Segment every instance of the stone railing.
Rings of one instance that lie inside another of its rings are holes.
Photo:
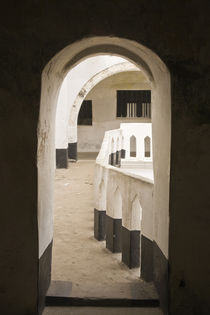
[[[143,167],[145,167],[145,162],[152,163],[152,138],[151,123],[122,123],[119,129],[111,130],[106,132],[102,144],[101,149],[97,158],[97,162],[105,164],[109,163],[111,165],[120,167],[121,163],[121,159],[125,159],[124,163],[129,162],[129,166],[132,162],[137,165],[142,165],[135,162],[142,162]]]
[[[152,267],[153,256],[152,252],[153,236],[153,220],[153,190],[154,186],[152,165],[149,170],[142,164],[136,168],[130,169],[115,167],[120,165],[126,159],[143,161],[152,164],[152,149],[150,149],[150,156],[146,156],[145,152],[144,139],[149,136],[151,141],[151,124],[140,124],[143,126],[135,126],[138,124],[121,124],[120,129],[106,131],[99,155],[96,160],[95,175],[95,199],[94,222],[94,235],[97,240],[102,240],[106,239],[106,247],[113,252],[122,252],[122,261],[130,268],[141,266],[141,274],[144,279],[151,281],[153,271],[148,268],[148,264]],[[133,148],[130,148],[130,138],[134,135],[136,139],[136,157],[130,156]],[[129,130],[129,125],[136,125]],[[146,247],[150,254],[145,254]]]

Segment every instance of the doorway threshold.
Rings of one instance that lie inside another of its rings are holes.
[[[47,293],[45,302],[46,306],[90,306],[113,307],[159,307],[160,305],[158,296],[153,283],[148,283],[141,280],[135,282],[129,283],[118,283],[112,286],[100,287],[100,285],[94,288],[84,284],[85,290],[80,292],[72,282],[68,281],[51,281],[51,283]]]

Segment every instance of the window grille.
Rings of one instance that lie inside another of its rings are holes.
[[[151,118],[151,90],[118,90],[117,93],[117,117],[123,117],[127,118],[132,117],[142,117]]]

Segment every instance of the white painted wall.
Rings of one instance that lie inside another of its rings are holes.
[[[120,57],[107,55],[101,55],[88,58],[72,68],[66,76],[61,86],[59,94],[56,113],[55,146],[57,148],[68,148],[68,125],[70,113],[72,107],[77,96],[86,82],[97,73],[111,66],[119,63],[126,62],[126,60]]]
[[[116,118],[117,102],[116,96],[117,90],[132,90],[151,89],[151,86],[144,74],[140,71],[129,71],[127,72],[122,72],[111,76],[105,79],[96,85],[88,94],[85,99],[92,100],[93,120],[92,126],[78,126],[78,152],[99,152],[101,146],[105,131],[112,129],[120,128],[120,123],[125,122],[150,122],[152,119],[144,118]]]

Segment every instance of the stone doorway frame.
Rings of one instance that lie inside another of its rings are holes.
[[[170,173],[171,126],[171,103],[170,74],[166,66],[156,54],[144,46],[134,41],[122,38],[114,37],[103,36],[99,37],[92,37],[80,40],[66,47],[51,59],[42,72],[42,85],[40,111],[38,130],[38,150],[37,155],[38,177],[38,217],[39,239],[39,305],[43,303],[46,292],[50,282],[51,261],[51,257],[53,234],[53,222],[52,218],[53,212],[54,177],[55,163],[55,122],[56,108],[59,91],[64,78],[69,70],[74,66],[86,58],[92,56],[102,54],[111,54],[123,57],[137,66],[147,77],[151,83],[152,87],[152,104],[156,104],[152,108],[152,126],[154,166],[154,215],[153,230],[148,232],[147,238],[152,240],[156,247],[156,255],[157,261],[154,262],[158,276],[154,281],[159,289],[160,298],[163,302],[163,304],[167,302],[167,276],[168,274],[167,265],[164,265],[164,270],[161,269],[161,259],[168,261],[169,227],[169,195]]]

